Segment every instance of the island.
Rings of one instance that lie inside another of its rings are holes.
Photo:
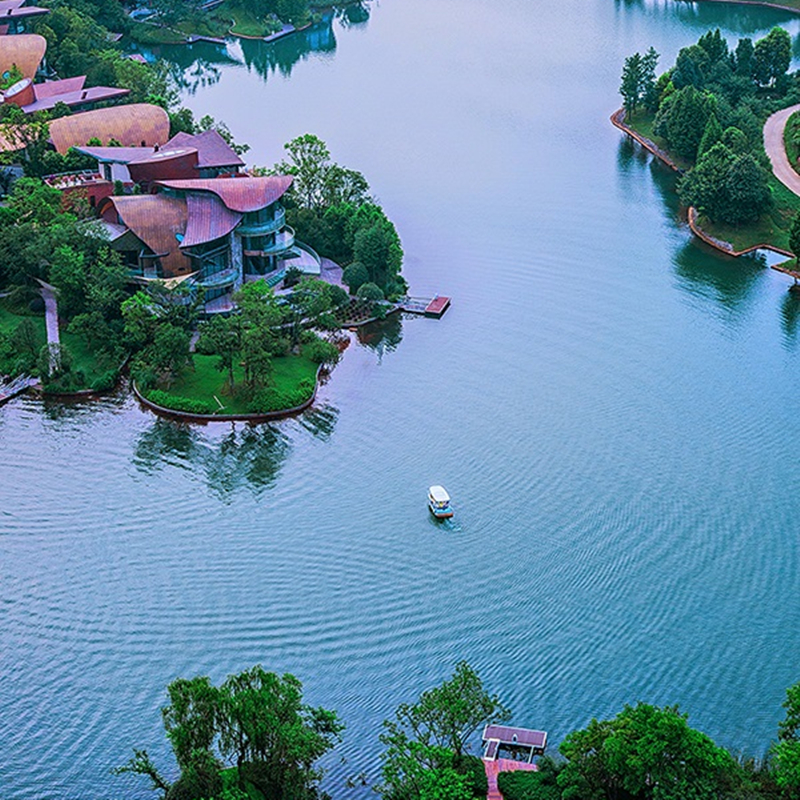
[[[181,104],[165,67],[126,56],[99,20],[112,15],[100,0],[95,21],[67,3],[28,16],[37,32],[16,32],[0,37],[0,149],[3,202],[0,220],[0,403],[35,384],[52,397],[93,394],[113,389],[123,368],[130,372],[135,393],[151,410],[190,418],[266,420],[302,410],[313,401],[320,377],[332,369],[349,340],[345,330],[402,310],[421,313],[446,307],[439,298],[410,299],[402,271],[403,251],[397,231],[373,197],[363,174],[334,162],[324,142],[308,133],[287,143],[283,159],[270,166],[247,166],[243,158],[249,147],[236,143],[227,126],[207,116],[199,121]],[[308,8],[305,1],[281,5]]]

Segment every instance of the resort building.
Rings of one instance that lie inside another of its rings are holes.
[[[44,37],[36,34],[21,34],[12,36],[0,36],[0,76],[7,83],[14,74],[21,74],[22,78],[0,93],[0,102],[18,105],[27,113],[49,110],[61,103],[74,110],[88,109],[100,102],[107,102],[127,96],[130,92],[126,89],[102,86],[85,88],[86,76],[35,83],[36,78],[40,75],[47,45]]]
[[[8,35],[21,34],[25,31],[27,21],[32,18],[44,15],[49,13],[50,9],[26,5],[26,0],[0,0],[0,35]]]
[[[290,176],[240,177],[157,180],[153,186],[155,194],[146,195],[112,196],[100,202],[99,211],[112,247],[122,253],[133,279],[143,282],[156,279],[183,279],[195,288],[203,288],[207,314],[232,310],[232,294],[246,281],[263,277],[272,285],[278,284],[290,267],[312,275],[320,275],[320,259],[311,248],[295,240],[293,231],[285,222],[285,214],[280,201],[292,182]]]

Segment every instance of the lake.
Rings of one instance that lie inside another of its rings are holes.
[[[763,755],[777,729],[785,688],[800,678],[800,551],[796,520],[800,441],[800,303],[787,293],[788,281],[755,258],[732,260],[693,242],[676,204],[673,175],[630,144],[610,125],[624,56],[655,45],[666,68],[679,50],[716,25],[729,37],[761,35],[781,23],[797,38],[799,19],[765,9],[643,0],[382,0],[272,45],[250,41],[164,52],[185,75],[184,98],[198,116],[209,113],[228,124],[252,164],[273,164],[289,139],[309,131],[324,138],[336,161],[363,172],[402,236],[413,294],[449,294],[454,303],[442,320],[394,320],[355,339],[309,413],[275,425],[191,427],[156,419],[123,392],[94,403],[59,405],[22,397],[0,410],[0,789],[3,800],[149,798],[146,782],[108,774],[140,746],[168,773],[174,773],[159,714],[169,680],[208,673],[216,681],[257,663],[301,678],[309,702],[337,709],[347,725],[344,743],[327,761],[332,796],[367,799],[371,790],[344,786],[359,773],[377,776],[380,722],[467,659],[513,710],[516,724],[549,730],[553,749],[568,732],[637,700],[681,705],[693,724],[730,749]],[[457,510],[452,526],[433,522],[424,501],[430,483],[445,484]]]

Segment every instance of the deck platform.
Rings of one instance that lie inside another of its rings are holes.
[[[406,297],[399,305],[401,311],[440,319],[451,304],[451,297],[436,295],[433,297]]]
[[[38,380],[29,376],[22,376],[4,384],[0,383],[0,406],[38,384]]]

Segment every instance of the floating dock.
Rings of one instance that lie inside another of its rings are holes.
[[[26,391],[37,384],[38,380],[29,376],[22,376],[4,384],[0,384],[0,406]]]
[[[400,304],[400,310],[404,312],[421,315],[434,318],[441,318],[451,304],[451,298],[446,296],[436,295],[433,297],[406,297]]]

